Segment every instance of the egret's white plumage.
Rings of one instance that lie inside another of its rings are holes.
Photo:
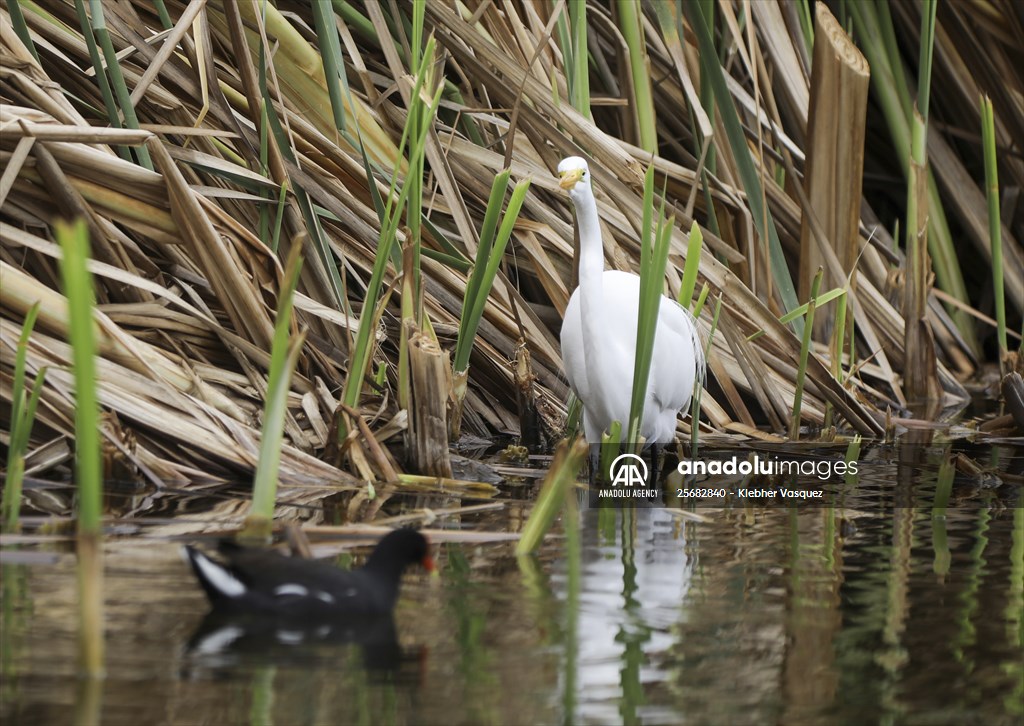
[[[575,209],[580,242],[579,285],[570,298],[561,330],[562,353],[568,382],[584,405],[584,430],[587,441],[596,444],[614,420],[620,421],[624,429],[628,425],[635,359],[640,280],[637,275],[620,271],[605,271],[599,220],[588,163],[580,157],[568,157],[559,163],[560,186],[568,191]],[[675,435],[677,413],[689,404],[696,380],[703,381],[705,364],[702,345],[693,318],[688,311],[669,298],[662,296],[640,433],[648,443],[671,443]]]

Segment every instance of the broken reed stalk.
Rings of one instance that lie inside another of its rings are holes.
[[[929,216],[928,174],[925,141],[927,130],[926,121],[915,111],[913,125],[912,154],[909,160],[907,211],[906,268],[903,303],[905,352],[904,389],[908,399],[933,400],[940,398],[942,393],[937,374],[934,338],[927,316],[928,295],[931,282],[931,264],[928,252]]]
[[[814,299],[815,305],[819,308],[826,304],[845,296],[846,290],[843,288],[834,288],[827,292],[817,295]],[[779,323],[786,324],[793,321],[798,317],[805,318],[808,310],[809,303],[805,303],[778,318]],[[751,342],[763,336],[766,332],[764,328],[760,328],[747,337],[747,341]]]
[[[408,320],[403,323],[408,327],[411,394],[409,424],[409,458],[413,469],[426,476],[448,478],[453,477],[448,446],[447,405],[448,393],[451,389],[449,356],[431,337],[416,329],[412,322]]]
[[[515,551],[517,556],[529,554],[537,549],[569,497],[574,496],[574,486],[579,471],[589,451],[589,445],[581,438],[577,438],[573,443],[563,439],[556,451],[549,470],[530,516],[525,525]],[[566,511],[575,511],[575,508],[570,509],[566,507]]]
[[[87,268],[89,257],[89,241],[85,221],[79,220],[72,225],[59,220],[54,227],[62,252],[60,263],[61,276],[68,301],[69,332],[72,348],[75,394],[75,469],[78,492],[77,574],[79,597],[79,673],[86,678],[100,678],[104,675],[103,578],[101,502],[102,496],[102,470],[100,452],[99,411],[97,393],[93,310],[95,303],[92,275]]]
[[[799,295],[807,300],[815,272],[823,263],[823,257],[806,216],[810,212],[816,216],[844,271],[855,287],[856,276],[849,277],[858,259],[867,103],[870,84],[870,69],[865,59],[824,3],[818,3],[815,12],[815,37],[810,93],[810,103],[804,186],[810,206],[802,220],[800,239]],[[819,314],[815,319],[815,336],[822,340],[830,335],[833,324],[832,316]],[[824,278],[828,287],[843,286],[847,281],[838,279],[829,271]]]
[[[520,426],[520,444],[532,453],[541,453],[547,445],[546,431],[537,408],[538,395],[535,386],[535,380],[531,367],[531,356],[525,340],[520,339],[516,349],[513,374],[517,397],[517,407]]]
[[[492,484],[485,482],[410,474],[397,474],[397,480],[409,489],[419,487],[421,491],[436,492],[440,489],[447,494],[455,492],[465,496],[478,498],[493,497],[500,494],[501,490]]]

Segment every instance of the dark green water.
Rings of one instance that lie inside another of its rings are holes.
[[[374,659],[373,648],[323,641],[289,646],[296,633],[270,633],[267,640],[205,654],[185,649],[206,606],[172,543],[135,538],[110,541],[107,548],[108,677],[92,690],[75,679],[76,630],[73,558],[65,553],[54,563],[3,567],[0,720],[5,724],[68,724],[99,715],[103,724],[515,724],[548,723],[738,724],[779,723],[1020,724],[1023,716],[1024,511],[1019,506],[1020,479],[1011,473],[995,491],[958,476],[946,510],[934,509],[937,465],[928,453],[862,471],[856,494],[843,509],[765,507],[697,510],[708,522],[693,521],[664,510],[583,512],[579,566],[571,567],[563,538],[550,540],[538,560],[517,563],[511,543],[440,546],[441,577],[408,576],[396,615],[396,638],[402,652]],[[486,526],[515,528],[521,514],[512,502],[500,519],[488,518]],[[1017,471],[1019,450],[1005,452],[999,470]]]

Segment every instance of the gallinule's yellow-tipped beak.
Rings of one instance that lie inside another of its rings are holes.
[[[582,177],[585,170],[580,168],[565,171],[560,173],[560,179],[559,186],[564,190],[571,190]]]
[[[428,554],[423,557],[421,561],[421,565],[430,573],[436,572],[436,564],[432,557]]]

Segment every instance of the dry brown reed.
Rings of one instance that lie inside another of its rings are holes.
[[[51,443],[72,437],[73,397],[65,301],[59,290],[53,224],[57,217],[83,217],[93,240],[101,405],[133,433],[132,465],[153,481],[237,478],[250,474],[256,460],[281,261],[293,245],[303,245],[306,261],[295,302],[294,324],[310,331],[291,389],[281,468],[281,502],[308,501],[311,483],[326,493],[413,467],[378,444],[399,442],[409,417],[397,406],[401,276],[392,264],[384,279],[392,295],[378,328],[372,372],[383,371],[379,386],[368,380],[358,409],[345,410],[347,438],[335,449],[340,397],[376,251],[379,223],[368,185],[386,196],[391,174],[405,174],[405,161],[395,159],[410,86],[404,3],[346,0],[333,3],[349,90],[344,133],[335,124],[308,2],[261,3],[250,0],[165,1],[174,26],[164,29],[150,1],[103,2],[107,27],[141,128],[111,127],[73,1],[54,0],[23,8],[39,64],[0,10],[0,160],[0,285],[0,399],[9,403],[15,343],[28,308],[42,302],[28,353],[29,378],[49,367],[28,459],[29,472],[62,464]],[[747,135],[746,149],[730,148],[720,115],[689,107],[704,84],[689,17],[641,14],[657,127],[658,155],[643,153],[633,117],[629,58],[613,7],[595,2],[588,8],[591,117],[572,108],[554,17],[565,3],[509,0],[428,1],[425,29],[437,39],[446,86],[438,116],[427,137],[422,270],[424,312],[442,345],[451,348],[492,178],[509,163],[514,180],[533,180],[478,330],[461,430],[483,437],[521,433],[513,361],[524,346],[531,366],[532,402],[548,427],[558,429],[568,393],[561,370],[557,330],[574,281],[572,218],[553,172],[560,157],[580,153],[592,158],[609,267],[636,270],[644,167],[652,162],[675,217],[665,293],[678,295],[689,226],[696,219],[706,239],[697,290],[705,283],[721,298],[721,335],[715,335],[701,414],[713,430],[751,433],[756,424],[782,434],[791,415],[802,341],[792,326],[778,322],[786,307],[740,181],[737,154],[751,155],[789,267],[796,274],[805,220],[832,218],[802,189],[810,105],[810,59],[792,2],[715,2],[718,51],[735,105]],[[865,202],[852,252],[842,251],[843,262],[857,261],[848,303],[856,329],[856,350],[833,375],[827,339],[813,340],[800,416],[804,425],[821,425],[830,404],[838,425],[869,436],[882,434],[886,408],[903,405],[904,324],[899,301],[903,255]],[[998,144],[1023,138],[1019,55],[997,18],[1011,0],[982,0],[940,12],[933,108],[958,104],[962,128],[972,128],[979,85],[994,99]],[[970,230],[965,256],[988,252],[984,197],[975,174],[952,154],[931,152],[949,210]],[[934,331],[938,377],[948,404],[966,398],[959,379],[973,371],[978,357],[933,293],[926,316]],[[1009,311],[1020,312],[1022,300],[1020,235],[1004,237]],[[288,144],[280,148],[262,112],[261,75]],[[915,4],[899,4],[894,19],[905,43],[918,23]],[[1011,153],[1004,176],[1024,185],[1024,164]],[[948,147],[961,128],[947,124],[932,135]],[[814,177],[841,187],[851,182],[818,167]],[[368,182],[357,139],[379,171]],[[983,51],[987,72],[968,72]],[[707,131],[715,161],[703,165]],[[269,233],[280,223],[279,248]]]

